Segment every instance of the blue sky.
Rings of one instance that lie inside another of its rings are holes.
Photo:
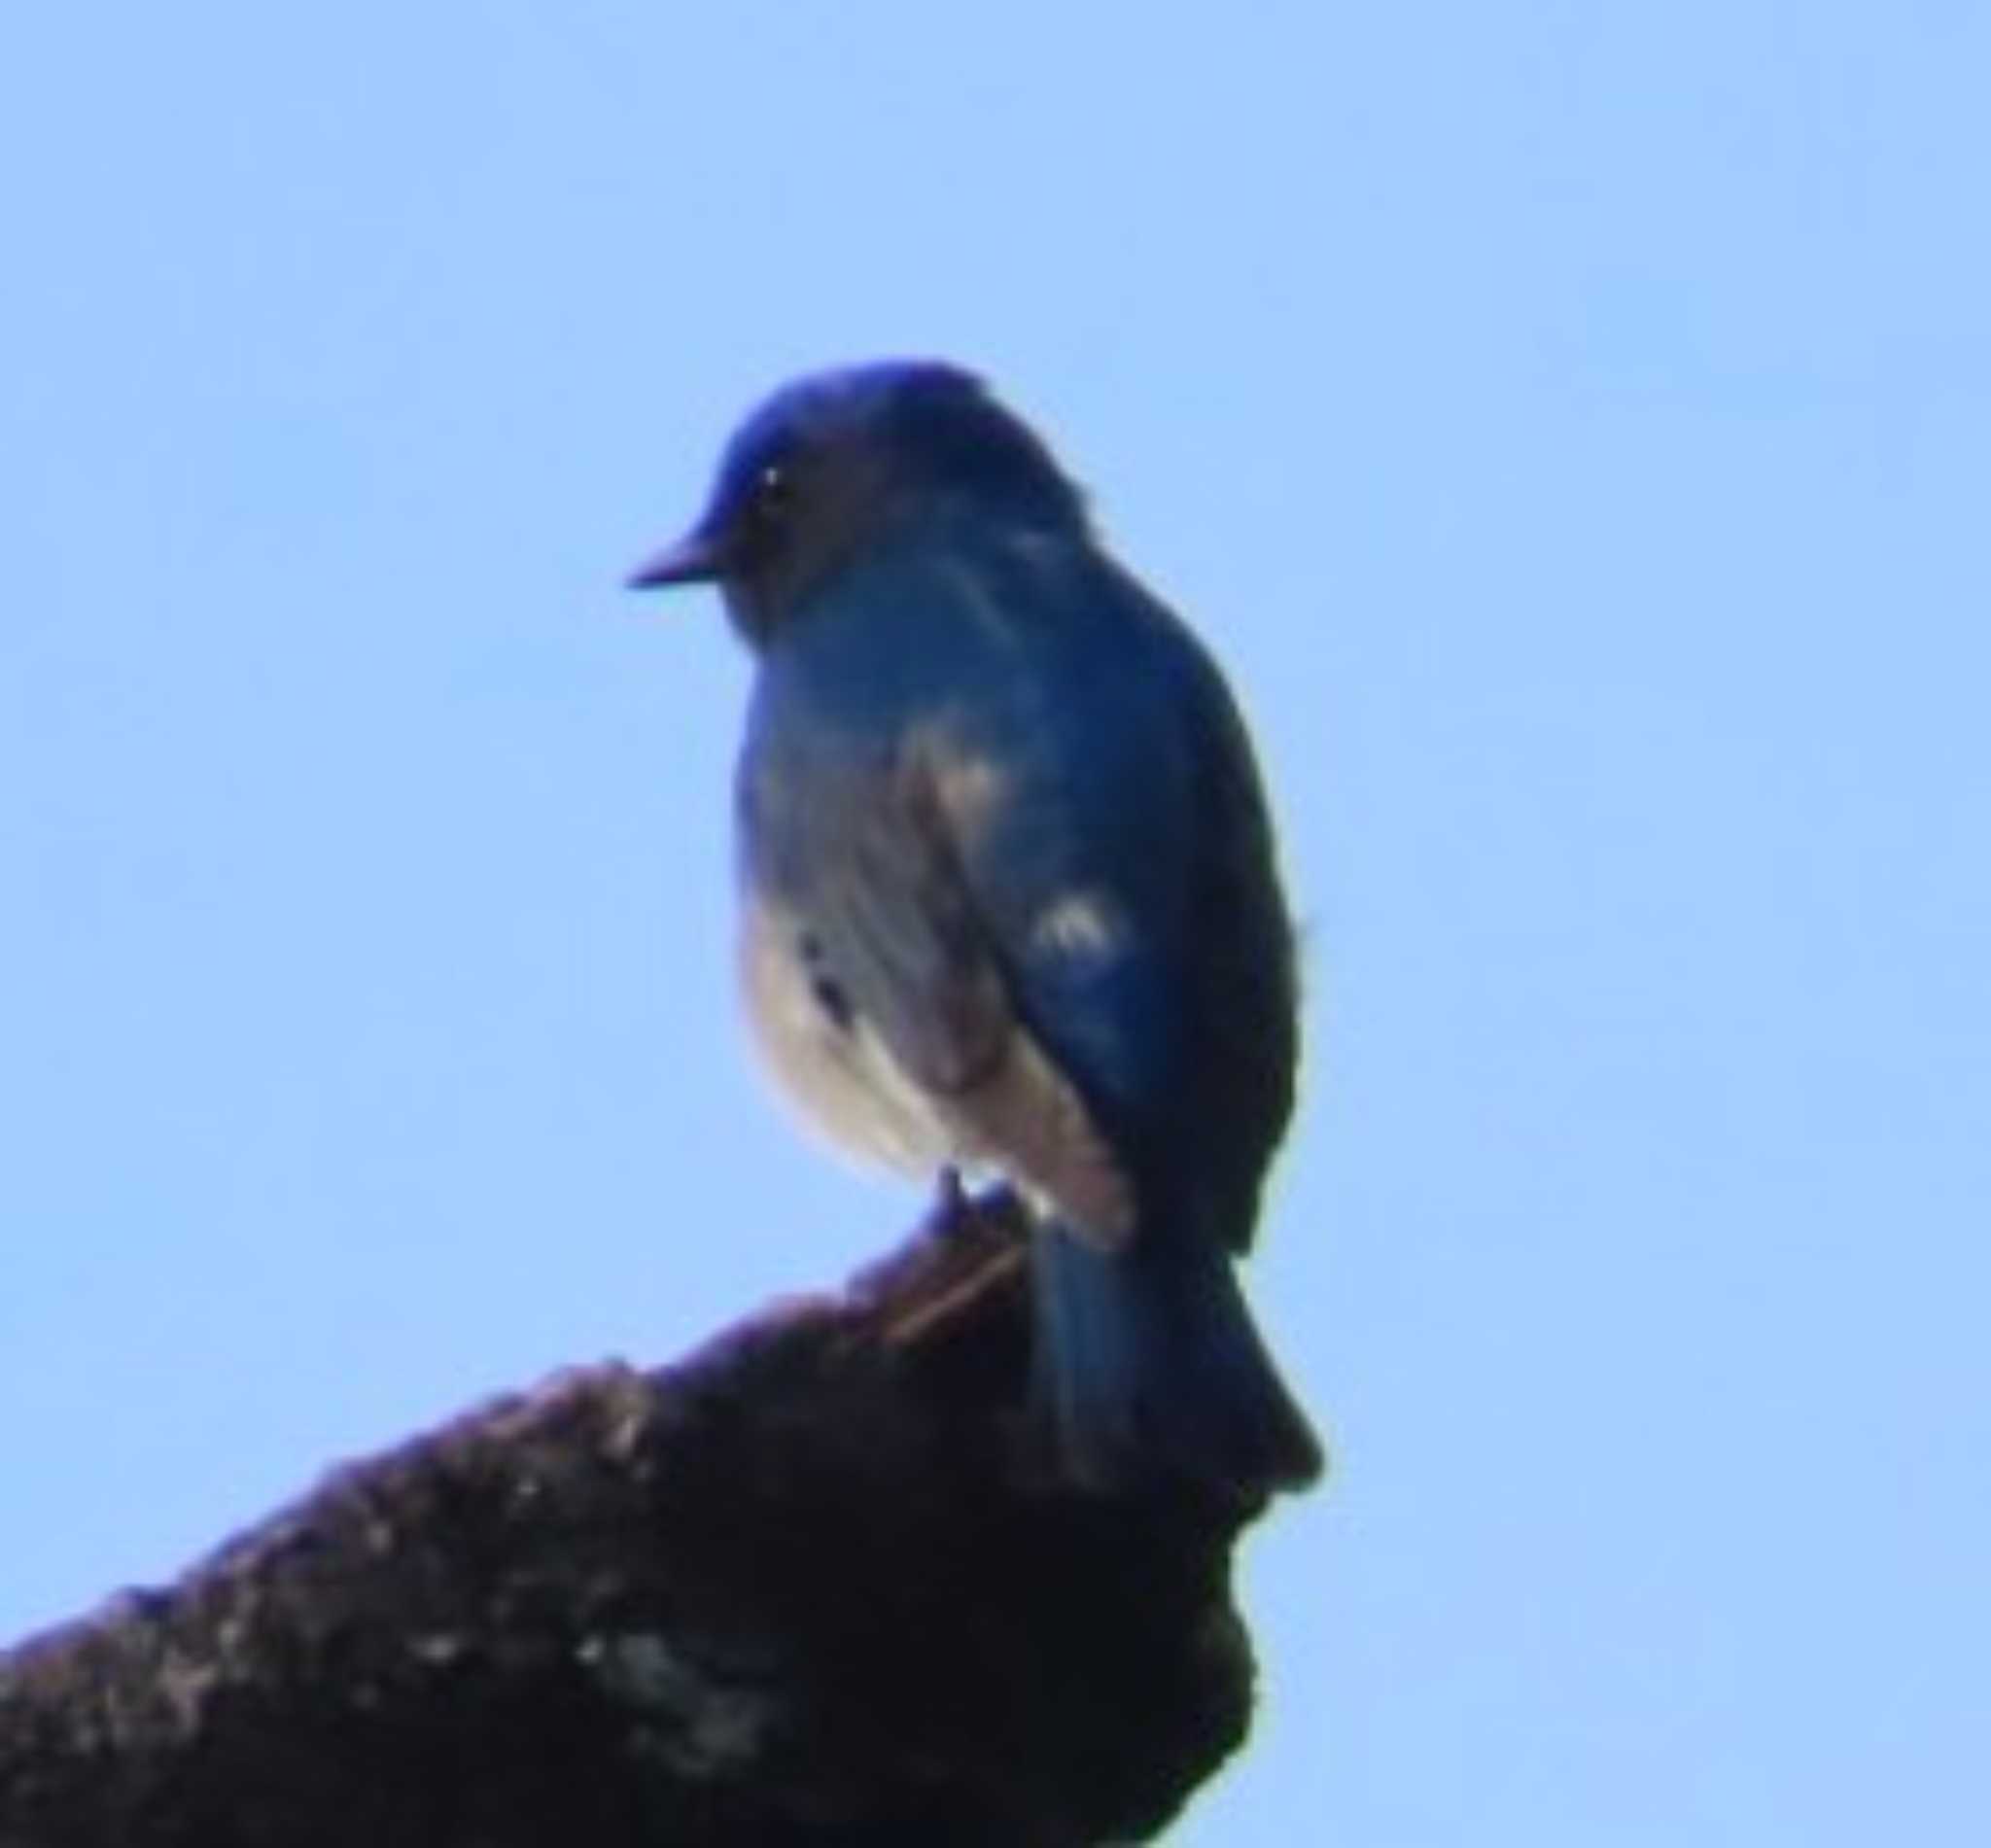
[[[689,513],[735,414],[797,367],[893,351],[940,353],[983,367],[1093,486],[1108,533],[1230,665],[1273,778],[1310,969],[1309,1092],[1251,1282],[1274,1340],[1335,1439],[1336,1478],[1250,1541],[1243,1579],[1268,1675],[1259,1735],[1177,1830],[1184,1843],[1808,1843],[1966,1839],[1983,1827],[1991,1701],[1991,1367],[1984,1337],[1991,1169],[1990,270],[1991,18],[1965,5],[1718,4],[1069,9],[497,3],[413,9],[39,8],[1,27],[0,537],[0,1638],[171,1572],[326,1467],[568,1361],[664,1358],[773,1294],[829,1283],[897,1234],[916,1201],[825,1164],[766,1100],[733,1016],[725,803],[746,669],[709,600],[633,606],[617,577]]]

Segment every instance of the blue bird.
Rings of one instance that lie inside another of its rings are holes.
[[[1186,1479],[1223,1494],[1253,1498],[1318,1474],[1320,1448],[1257,1336],[1232,1268],[1252,1238],[1263,1175],[1292,1113],[1297,1039],[1294,953],[1260,781],[1241,722],[1217,668],[1188,629],[1100,547],[1080,495],[1037,436],[968,373],[939,363],[891,361],[805,377],[775,394],[733,436],[705,510],[687,536],[636,572],[634,588],[713,580],[758,666],[736,785],[744,994],[772,1068],[818,1126],[851,1150],[911,1172],[996,1171],[1030,1204],[1036,1381],[1067,1478],[1100,1493]]]

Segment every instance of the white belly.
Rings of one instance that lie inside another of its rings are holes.
[[[906,1076],[869,1024],[856,1017],[843,1026],[816,991],[817,975],[805,965],[798,948],[801,932],[793,921],[750,900],[744,907],[739,947],[739,972],[745,1002],[763,1061],[805,1124],[846,1154],[904,1172],[926,1176],[962,1158],[948,1125]]]
[[[844,1153],[900,1171],[926,1177],[948,1166],[971,1174],[1000,1173],[1046,1216],[1058,1218],[1103,1250],[1117,1249],[1135,1235],[1135,1202],[1131,1184],[1076,1094],[1025,1032],[1013,1032],[986,1077],[956,1097],[937,1098],[914,1084],[873,1027],[822,987],[828,972],[811,968],[802,953],[803,931],[795,920],[749,899],[741,922],[740,971],[747,1005],[765,1062],[805,1123]]]

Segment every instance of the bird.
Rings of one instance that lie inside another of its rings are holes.
[[[808,1122],[855,1156],[928,1178],[993,1174],[1028,1203],[1033,1390],[1060,1480],[1098,1495],[1179,1487],[1252,1502],[1315,1479],[1322,1447],[1256,1329],[1234,1268],[1252,1240],[1265,1174],[1294,1111],[1299,1038],[1295,949],[1264,787],[1242,718],[1219,668],[1189,627],[1112,556],[1097,533],[1085,495],[1037,434],[974,372],[939,360],[893,358],[818,371],[779,387],[736,428],[691,529],[628,577],[632,589],[714,584],[754,668],[734,788],[741,989],[766,1062]]]

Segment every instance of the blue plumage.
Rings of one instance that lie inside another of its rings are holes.
[[[1296,1033],[1291,942],[1260,785],[1242,727],[1217,670],[1188,630],[1096,543],[1081,499],[1037,437],[967,374],[934,364],[892,363],[816,376],[778,393],[736,435],[699,525],[633,579],[644,586],[714,578],[759,665],[737,783],[745,992],[772,1064],[810,1115],[842,1144],[912,1171],[959,1166],[998,1169],[1032,1203],[1039,1386],[1070,1477],[1104,1490],[1178,1476],[1242,1495],[1308,1481],[1319,1468],[1318,1447],[1258,1341],[1230,1264],[1251,1239],[1262,1177],[1291,1113]]]

